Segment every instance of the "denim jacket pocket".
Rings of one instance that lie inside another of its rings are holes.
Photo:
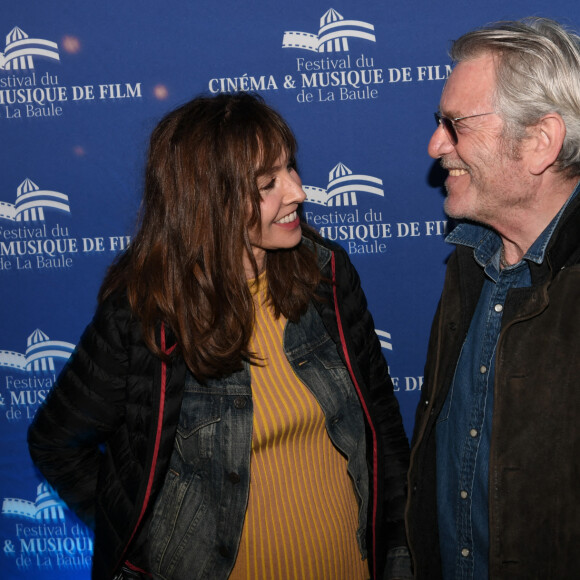
[[[211,496],[210,485],[211,460],[218,437],[216,432],[221,418],[220,398],[214,390],[187,384],[185,391],[170,466],[163,486],[155,504],[149,536],[150,554],[150,562],[154,571],[162,578],[172,578],[176,565],[181,561],[184,551],[191,548],[192,541],[201,523],[205,521]]]
[[[192,473],[185,476],[170,469],[159,497],[155,505],[151,527],[149,533],[150,560],[151,568],[158,578],[172,578],[175,567],[180,561],[186,549],[191,549],[192,545],[191,539],[199,525],[204,521],[207,508],[207,495],[203,490],[203,486],[199,475]],[[181,510],[185,510],[190,514],[189,518],[180,517]]]
[[[191,393],[185,393],[175,441],[175,448],[183,465],[172,465],[178,472],[184,469],[188,471],[202,468],[202,464],[210,460],[214,452],[217,424],[221,421],[220,408],[220,397],[210,394],[191,397]]]
[[[235,526],[221,520],[224,512],[230,513],[236,521],[242,522],[249,482],[249,453],[252,419],[249,371],[222,379],[210,380],[205,384],[199,384],[191,374],[187,377],[170,465],[163,485],[155,503],[148,538],[150,568],[156,578],[170,580],[222,577],[217,573],[215,558],[226,561],[218,554],[217,537],[226,543],[235,543],[228,535]],[[235,494],[227,487],[229,471],[244,473],[244,465],[248,474],[243,480],[244,486],[239,485]],[[237,453],[234,443],[240,441],[246,442],[247,453]],[[220,526],[227,526],[225,532]]]

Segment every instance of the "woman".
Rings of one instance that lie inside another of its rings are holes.
[[[238,94],[196,99],[165,116],[151,137],[140,228],[128,251],[111,268],[101,288],[98,310],[44,406],[39,410],[29,432],[30,454],[46,478],[75,513],[95,530],[93,578],[151,577],[168,579],[315,578],[345,579],[394,577],[393,566],[406,560],[403,514],[408,447],[392,385],[357,274],[343,250],[329,244],[301,223],[298,213],[305,196],[294,164],[295,140],[284,120],[257,96]]]

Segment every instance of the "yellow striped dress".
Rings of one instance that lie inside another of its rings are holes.
[[[368,578],[367,561],[362,559],[356,538],[358,507],[352,482],[347,472],[347,460],[333,445],[326,431],[324,414],[313,395],[294,373],[283,352],[282,346],[285,318],[274,319],[273,310],[265,304],[265,275],[252,285],[256,304],[256,324],[250,347],[262,360],[262,366],[251,365],[251,375],[254,410],[249,498],[238,555],[230,580],[364,580]]]

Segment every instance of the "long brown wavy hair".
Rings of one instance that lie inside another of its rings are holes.
[[[296,143],[293,133],[281,116],[256,95],[242,93],[210,97],[198,97],[166,115],[151,134],[139,227],[127,252],[109,269],[98,296],[101,301],[117,291],[126,291],[132,311],[142,323],[144,339],[151,352],[166,359],[154,336],[161,321],[169,326],[177,338],[177,350],[198,380],[228,375],[241,368],[243,360],[256,362],[247,348],[254,324],[254,305],[243,265],[244,253],[251,259],[256,276],[258,272],[247,231],[260,222],[260,194],[256,179],[271,168],[283,153],[294,159]],[[268,251],[265,260],[269,302],[276,312],[295,322],[304,311],[321,280],[315,253],[309,244],[301,243],[293,249]],[[304,225],[302,233],[311,239],[317,235]]]

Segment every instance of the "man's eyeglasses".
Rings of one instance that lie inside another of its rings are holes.
[[[455,123],[461,121],[465,119],[489,115],[496,112],[489,112],[455,118],[450,118],[440,114],[438,111],[434,113],[437,125],[441,125],[453,145],[457,145],[458,141],[458,137],[457,132],[455,127]]]

